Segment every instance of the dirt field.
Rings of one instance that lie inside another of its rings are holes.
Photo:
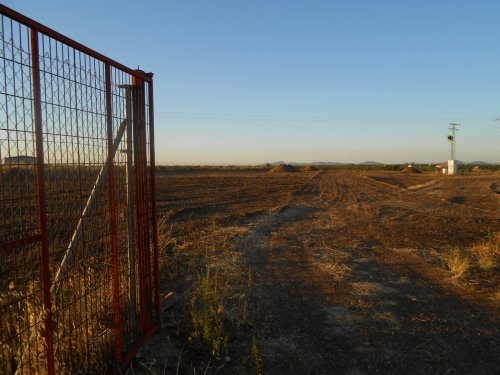
[[[267,174],[242,172],[166,174],[158,176],[159,211],[164,215],[160,235],[165,245],[164,291],[175,291],[175,301],[166,304],[164,329],[141,353],[134,363],[134,370],[147,368],[166,373],[358,374],[500,374],[500,284],[499,253],[494,253],[489,267],[480,262],[480,256],[487,245],[498,249],[500,226],[500,175],[447,176],[390,172],[357,173],[342,171]],[[195,312],[200,300],[193,285],[203,278],[203,267],[218,270],[220,288],[215,318],[224,345],[203,347],[196,332]],[[463,261],[466,270],[460,275],[453,272],[450,263],[454,253]],[[203,254],[197,261],[192,254]]]

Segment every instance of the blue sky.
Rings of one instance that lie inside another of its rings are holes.
[[[292,0],[102,1],[88,0],[84,2],[24,0],[2,3],[126,65],[155,73],[155,110],[158,164],[253,164],[280,160],[309,162],[318,161],[359,162],[373,160],[387,163],[414,162],[437,162],[448,159],[449,145],[446,138],[450,121],[463,124],[457,136],[457,158],[464,161],[483,160],[500,163],[500,123],[493,120],[500,117],[500,1],[421,0],[365,1]]]

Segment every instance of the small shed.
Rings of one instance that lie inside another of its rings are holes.
[[[438,172],[438,173],[447,174],[448,174],[448,162],[446,161],[447,162],[437,163],[435,167]]]

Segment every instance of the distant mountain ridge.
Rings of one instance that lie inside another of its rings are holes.
[[[358,163],[340,162],[323,161],[307,162],[294,162],[276,161],[268,164],[274,167],[279,165],[286,164],[299,167],[304,166],[330,166],[351,165],[372,166],[395,165],[403,165],[408,164],[403,162],[399,163],[383,163],[369,160]],[[478,161],[464,162],[459,160],[456,162],[460,165],[481,165],[485,166],[494,165],[496,164],[484,161]],[[443,162],[431,163],[410,163],[417,165],[432,165],[447,164],[447,160]]]

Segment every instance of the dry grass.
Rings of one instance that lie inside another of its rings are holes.
[[[46,358],[44,330],[44,322],[45,316],[41,299],[40,280],[31,280],[24,291],[17,290],[12,283],[9,291],[0,293],[0,304],[5,307],[3,311],[9,319],[1,319],[0,356],[0,374],[23,374],[44,373],[47,365]],[[55,366],[57,373],[62,374],[86,373],[103,374],[108,373],[111,362],[107,359],[111,340],[110,322],[100,319],[100,314],[95,315],[93,320],[87,322],[87,335],[77,323],[85,319],[85,311],[73,311],[70,322],[65,314],[53,315],[53,325],[55,341]],[[62,305],[85,294],[88,278],[79,278],[68,282],[72,291],[60,296],[59,300]],[[106,310],[101,301],[88,299],[101,313]],[[100,338],[90,344],[87,340],[87,336]],[[57,310],[58,306],[54,305],[52,309]],[[101,334],[108,331],[108,335]]]
[[[39,282],[33,281],[28,284],[26,295],[16,290],[13,282],[9,286],[9,291],[0,294],[0,305],[8,307],[4,310],[5,316],[13,317],[10,319],[0,319],[1,331],[4,335],[0,339],[1,344],[0,357],[0,373],[5,374],[13,374],[20,369],[19,364],[24,362],[26,365],[19,373],[28,373],[36,370],[36,365],[41,366],[45,363],[46,358],[38,358],[35,364],[29,357],[36,353],[44,353],[42,331],[39,323],[44,318],[41,307],[41,301],[37,297],[39,289]]]
[[[344,278],[351,270],[351,268],[345,264],[344,264],[340,262],[333,262],[331,263],[317,263],[317,267],[322,271],[330,275],[337,280],[340,280]]]
[[[348,261],[352,256],[346,252],[344,252],[332,247],[325,243],[319,244],[317,248],[313,246],[306,240],[303,247],[312,253],[312,265],[326,274],[332,276],[335,280],[339,281],[345,278],[353,270],[348,265]]]
[[[492,297],[492,299],[500,305],[500,289],[496,290],[498,291],[493,292]]]
[[[465,277],[469,272],[472,263],[470,259],[464,251],[458,248],[456,248],[449,251],[444,257],[447,266],[453,280],[458,280]]]
[[[473,246],[472,250],[473,254],[477,257],[477,263],[480,269],[485,270],[490,270],[495,268],[500,265],[500,231],[495,233],[489,233],[488,238],[481,243]]]
[[[464,279],[474,270],[474,272],[488,272],[494,270],[500,266],[500,232],[490,232],[487,238],[481,242],[472,246],[471,248],[467,249],[454,248],[445,253],[441,258],[442,258],[453,280],[456,281]]]

